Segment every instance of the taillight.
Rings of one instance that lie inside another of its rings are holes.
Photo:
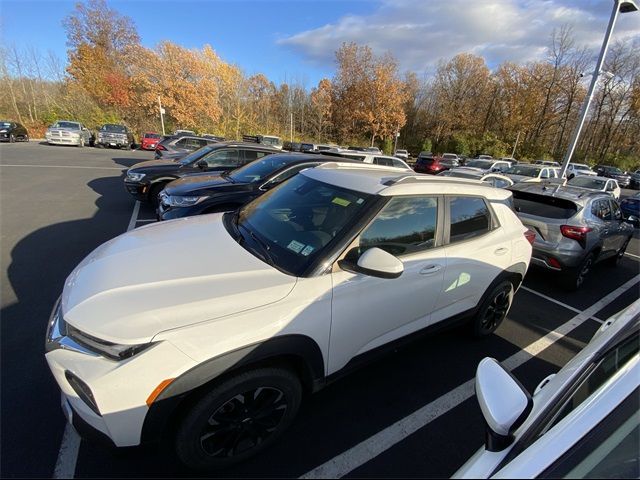
[[[531,229],[527,229],[524,233],[524,235],[528,242],[532,245],[533,245],[536,237],[536,233],[532,230]]]
[[[562,225],[560,228],[562,235],[568,238],[576,240],[584,249],[585,245],[586,237],[588,232],[592,231],[592,228],[588,227],[581,227],[566,225]]]

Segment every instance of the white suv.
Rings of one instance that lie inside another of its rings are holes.
[[[503,320],[529,265],[532,238],[511,209],[511,192],[489,187],[477,181],[424,176],[375,165],[330,163],[304,171],[235,212],[192,217],[138,228],[101,245],[78,265],[66,281],[61,299],[53,310],[47,334],[46,359],[62,391],[62,404],[69,420],[82,433],[101,437],[118,446],[131,446],[160,438],[165,431],[175,431],[175,448],[182,461],[193,468],[220,468],[246,459],[272,443],[296,417],[303,391],[314,392],[361,362],[395,345],[403,336],[468,318],[476,335],[490,335]]]

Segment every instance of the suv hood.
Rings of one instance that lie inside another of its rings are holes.
[[[179,163],[171,160],[151,160],[138,163],[129,168],[129,171],[136,172],[144,173],[146,171],[165,170],[174,170],[180,168],[181,166]]]
[[[194,175],[196,176],[185,176],[168,184],[164,191],[169,195],[176,195],[180,196],[189,195],[193,193],[204,191],[226,191],[230,190],[237,191],[246,190],[249,184],[245,183],[234,183],[223,177],[211,175],[205,176]]]
[[[212,320],[275,302],[287,296],[296,282],[296,278],[285,274],[261,261],[243,248],[229,235],[222,222],[222,214],[186,218],[138,228],[113,239],[97,248],[78,265],[66,280],[61,300],[62,314],[67,322],[85,333],[110,342],[126,344],[147,343],[159,332]]]

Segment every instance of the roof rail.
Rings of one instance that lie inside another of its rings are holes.
[[[449,177],[445,176],[441,177],[431,175],[419,174],[408,174],[404,176],[387,180],[383,185],[390,186],[402,183],[420,183],[426,181],[434,181],[440,183],[454,183],[456,184],[465,183],[473,185],[483,184],[482,180],[471,179],[456,177]]]
[[[406,172],[406,169],[397,167],[386,166],[366,163],[341,161],[337,160],[336,162],[326,162],[314,168],[319,169],[350,169],[373,170],[379,170],[395,172]]]

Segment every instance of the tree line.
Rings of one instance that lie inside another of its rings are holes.
[[[238,140],[244,134],[273,134],[287,140],[358,145],[378,145],[390,154],[398,133],[398,147],[413,151],[449,152],[472,156],[482,153],[524,159],[562,159],[584,101],[594,59],[586,49],[576,45],[569,26],[551,33],[546,59],[522,64],[505,62],[491,70],[482,57],[467,53],[439,62],[433,74],[420,77],[411,71],[402,75],[392,54],[375,55],[368,46],[345,42],[337,51],[335,75],[310,88],[301,81],[275,83],[262,74],[247,76],[241,68],[220,58],[211,46],[191,50],[166,40],[153,48],[143,47],[133,21],[110,8],[104,0],[90,0],[79,4],[63,23],[67,34],[68,57],[65,65],[52,54],[44,55],[35,49],[4,45],[0,50],[0,73],[6,86],[0,97],[0,117],[19,121],[32,130],[32,138],[57,119],[75,119],[93,128],[105,122],[124,122],[137,132],[159,131],[158,98],[165,109],[166,129],[185,128]],[[574,161],[615,164],[625,168],[637,167],[640,161],[640,51],[630,41],[615,43],[610,49],[586,125],[574,155]]]

